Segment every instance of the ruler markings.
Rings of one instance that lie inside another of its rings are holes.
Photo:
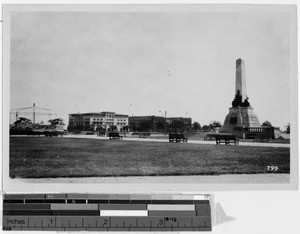
[[[64,220],[60,220],[61,224],[57,226],[57,225],[54,227],[72,227],[83,228],[87,227],[84,224],[84,222],[81,226],[77,224],[83,223],[82,222],[83,218],[79,216],[77,220],[75,220],[71,217],[65,217]],[[163,219],[160,218],[160,219],[156,224],[157,227],[166,227],[181,228],[185,228],[192,227],[187,223],[186,222],[182,225],[178,225],[174,227],[175,223],[171,223],[171,225],[166,221],[163,222]],[[136,227],[149,227],[147,228],[153,227],[153,223],[151,219],[148,226],[144,222],[141,226],[137,223]],[[41,225],[37,225],[37,220],[34,221],[36,222],[32,221],[31,222],[33,225],[28,226],[30,227],[34,227],[39,228],[43,227],[43,223],[42,221]],[[194,227],[208,227],[209,225],[207,217],[206,219],[203,219],[204,223],[204,225],[198,225]],[[123,226],[124,227],[133,227],[131,223],[132,223],[133,219],[129,225],[125,223],[129,220],[122,220]],[[120,223],[116,223],[116,225],[113,225],[113,221],[110,225],[107,225],[107,227],[120,227]],[[138,222],[140,217],[136,217],[136,221]],[[22,227],[26,227],[26,225],[21,225]],[[180,220],[181,217],[176,218]],[[79,219],[80,220],[82,221],[80,223]],[[90,225],[87,226],[91,227]],[[118,219],[120,218],[119,216]],[[104,224],[103,227],[105,226]]]
[[[171,197],[155,195],[152,200],[145,200],[150,196],[121,196],[115,195],[107,197],[100,196],[102,198],[108,198],[108,200],[96,199],[89,198],[99,198],[98,194],[89,195],[85,194],[83,195],[79,194],[70,196],[62,194],[48,194],[42,196],[46,199],[40,199],[42,195],[28,196],[24,196],[24,199],[20,199],[23,195],[15,196],[4,196],[3,205],[3,229],[19,228],[25,230],[25,228],[45,229],[58,228],[60,226],[65,230],[71,229],[82,230],[89,230],[92,228],[99,230],[98,224],[99,220],[105,230],[134,230],[137,228],[144,228],[151,230],[186,230],[211,230],[211,217],[209,200],[204,200],[202,196],[197,200],[193,200],[189,197],[181,198],[179,195]],[[105,207],[103,216],[107,212],[117,211],[116,216],[103,217],[99,215]],[[142,212],[146,212],[146,216],[134,216],[134,212]],[[131,212],[131,216],[124,216],[123,212]],[[22,215],[26,217],[26,221],[22,220]],[[138,221],[142,221],[141,226]],[[96,211],[98,213],[90,213]],[[54,223],[52,222],[54,216]],[[59,221],[57,224],[57,217]]]
[[[168,211],[148,211],[149,215],[147,216],[164,216],[162,217],[167,216],[196,216],[196,211],[170,211],[166,210]]]

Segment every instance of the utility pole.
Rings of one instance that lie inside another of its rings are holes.
[[[36,115],[35,110],[35,103],[33,103],[33,124],[35,124],[35,113]]]
[[[165,122],[164,131],[164,135],[166,135],[166,127],[167,115],[167,111],[165,111]]]

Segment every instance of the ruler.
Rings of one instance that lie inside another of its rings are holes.
[[[135,194],[131,195],[127,194],[5,194],[3,197],[3,230],[36,230],[59,231],[162,231],[212,231],[211,216],[211,212],[209,195],[179,195],[161,194],[141,195]]]

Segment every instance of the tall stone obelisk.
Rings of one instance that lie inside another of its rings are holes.
[[[226,117],[223,126],[220,130],[220,132],[234,132],[234,127],[259,127],[261,126],[258,119],[253,110],[248,100],[246,89],[245,65],[243,60],[240,58],[236,60],[236,78],[235,97],[232,102],[232,106],[229,110],[229,115],[228,113]]]
[[[237,95],[239,90],[239,94],[242,96],[242,100],[245,100],[246,98],[246,83],[245,70],[245,66],[244,61],[240,58],[236,60],[236,90],[235,95]]]

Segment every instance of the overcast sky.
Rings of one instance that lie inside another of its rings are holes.
[[[14,12],[11,16],[11,88],[10,108],[28,107],[35,103],[38,107],[54,109],[58,115],[68,124],[68,113],[112,111],[123,114],[134,115],[162,115],[166,109],[168,117],[175,116],[189,117],[203,125],[215,119],[223,123],[235,93],[235,60],[241,58],[245,61],[247,92],[250,102],[261,123],[266,120],[282,128],[290,121],[289,108],[290,70],[290,20],[288,14],[279,12],[237,12],[75,12]]]

